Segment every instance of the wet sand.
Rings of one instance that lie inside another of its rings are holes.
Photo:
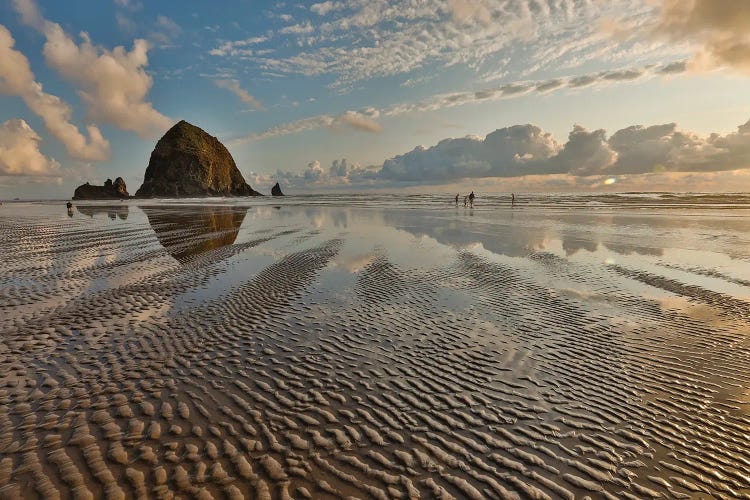
[[[705,210],[547,210],[531,207],[460,208],[269,205],[264,201],[250,206],[80,206],[69,216],[59,204],[5,204],[0,214],[0,498],[92,498],[658,498],[750,498],[750,218],[742,213]]]

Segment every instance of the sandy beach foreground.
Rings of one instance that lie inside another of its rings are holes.
[[[249,206],[79,205],[69,217],[60,204],[5,204],[0,210],[0,498],[62,498],[331,498],[335,497],[384,498],[750,498],[750,218],[739,211],[676,209],[579,209],[426,207],[280,204],[263,201]]]

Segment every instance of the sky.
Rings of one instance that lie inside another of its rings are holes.
[[[473,188],[479,192],[647,191],[750,191],[750,0],[328,0],[321,2],[231,0],[224,3],[159,0],[0,0],[0,198],[68,198],[79,184],[123,177],[131,194],[137,190],[157,139],[182,118],[218,137],[228,147],[245,178],[254,188],[266,193],[277,180],[287,193],[363,191],[449,192]]]

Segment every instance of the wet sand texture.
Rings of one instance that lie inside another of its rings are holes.
[[[589,240],[596,225],[556,219],[556,227],[578,232],[577,254],[533,250],[517,255],[503,247],[524,220],[493,227],[493,217],[470,223],[418,213],[317,208],[156,207],[84,211],[69,219],[55,207],[32,216],[3,211],[0,223],[0,498],[474,498],[750,498],[750,289],[747,276],[664,258],[664,252],[622,252],[620,261],[603,263],[593,251],[603,246]],[[729,293],[716,282],[748,293]],[[731,256],[747,265],[748,254]],[[655,247],[658,237],[642,243]],[[747,238],[738,228],[732,237]]]

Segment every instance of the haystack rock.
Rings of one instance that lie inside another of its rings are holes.
[[[182,120],[175,125],[160,139],[151,155],[142,185],[136,193],[136,198],[167,197],[249,196],[261,196],[246,183],[227,148],[217,139],[194,125]]]
[[[280,186],[278,182],[272,187],[271,192],[272,196],[284,196],[280,188]]]
[[[79,186],[75,189],[73,200],[88,200],[111,199],[125,199],[131,197],[126,189],[126,185],[122,177],[117,177],[114,182],[110,179],[106,180],[103,186],[90,185],[88,182]]]

